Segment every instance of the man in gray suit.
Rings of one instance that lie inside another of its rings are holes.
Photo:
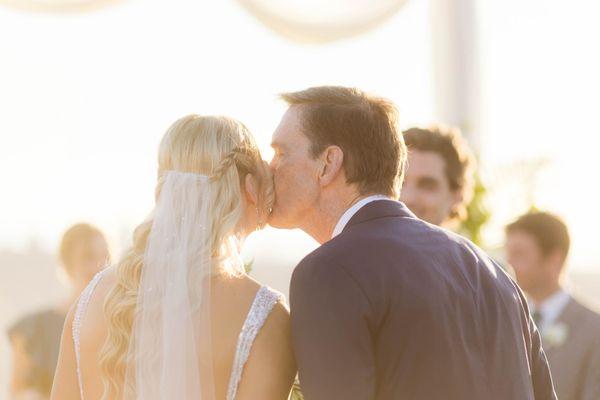
[[[570,244],[568,231],[564,223],[557,217],[547,213],[537,212],[526,214],[506,228],[507,237],[506,246],[508,261],[514,269],[518,283],[528,294],[532,314],[541,332],[543,345],[548,358],[558,398],[562,400],[600,400],[600,315],[587,308],[572,297],[561,285],[561,281]]]

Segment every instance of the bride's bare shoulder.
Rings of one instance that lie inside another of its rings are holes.
[[[109,266],[104,272],[102,278],[98,283],[96,290],[100,293],[104,293],[106,294],[110,291],[117,281],[117,266]]]
[[[284,297],[271,289],[272,293],[279,298],[268,315],[252,347],[247,364],[244,369],[244,375],[240,384],[237,399],[280,399],[288,397],[297,369],[292,346],[290,313]],[[264,286],[257,282],[259,288]]]
[[[93,292],[90,296],[86,311],[86,320],[90,321],[90,325],[95,325],[95,328],[98,328],[98,324],[103,325],[104,321],[104,304],[108,295],[117,282],[116,267],[108,267],[102,274],[101,279],[97,282]]]

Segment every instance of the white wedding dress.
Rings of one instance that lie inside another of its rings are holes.
[[[239,384],[241,379],[245,364],[248,358],[255,339],[276,303],[283,300],[283,295],[263,285],[258,291],[253,302],[238,338],[237,347],[228,388],[226,400],[235,400]],[[72,328],[72,332],[76,361],[78,380],[81,400],[84,400],[82,378],[80,366],[80,337],[81,327],[84,322],[87,307],[95,288],[107,271],[107,269],[97,274],[82,293],[76,307]]]

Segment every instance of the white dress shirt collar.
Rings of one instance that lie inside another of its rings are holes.
[[[544,329],[553,325],[559,317],[569,302],[571,297],[567,292],[562,289],[560,289],[538,306],[534,305],[531,301],[531,306],[532,312],[536,311],[541,315],[540,329]]]
[[[335,227],[333,231],[332,238],[340,234],[351,218],[363,207],[369,203],[380,200],[391,200],[391,198],[387,196],[378,194],[380,195],[373,195],[365,198],[357,202],[352,206],[348,209],[345,212],[341,217]]]

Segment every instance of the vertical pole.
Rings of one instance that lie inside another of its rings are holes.
[[[480,116],[481,108],[480,81],[479,36],[477,16],[476,0],[430,0],[431,14],[435,93],[435,114],[438,121],[460,127],[464,135],[477,155],[481,149],[481,125]]]

